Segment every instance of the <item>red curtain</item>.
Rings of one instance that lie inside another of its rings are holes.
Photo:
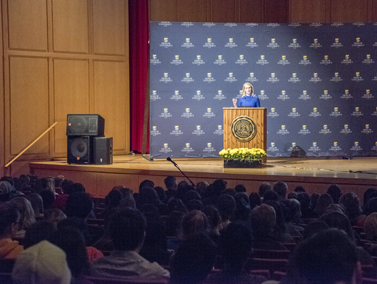
[[[146,92],[148,76],[149,56],[149,29],[148,6],[148,0],[129,0],[129,45],[130,81],[130,99],[131,149],[133,151],[142,152],[144,115],[146,99]],[[147,109],[148,117],[146,144],[146,153],[149,153],[149,109]]]

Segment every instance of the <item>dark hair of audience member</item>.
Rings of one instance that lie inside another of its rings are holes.
[[[377,212],[377,197],[372,197],[374,198],[369,199],[364,209],[364,211],[363,213],[368,216],[369,215],[372,213]]]
[[[195,190],[191,190],[187,192],[186,193],[184,199],[186,202],[186,203],[191,200],[200,200],[202,199],[199,193]]]
[[[87,251],[84,239],[80,231],[75,228],[71,227],[65,227],[59,229],[50,236],[50,242],[54,244],[60,248],[65,252],[68,265],[74,278],[77,278],[83,274],[85,274],[89,267],[89,263],[88,258]]]
[[[235,196],[237,192],[236,193],[235,189],[231,188],[228,188],[224,190],[220,193],[222,194],[220,195],[227,194],[234,197]]]
[[[321,215],[325,213],[328,206],[334,203],[332,198],[329,194],[325,193],[326,194],[321,194],[319,198],[314,209],[315,213],[320,217]]]
[[[0,203],[0,238],[3,237],[9,227],[13,224],[17,223],[19,218],[20,218],[20,214],[17,208],[13,205],[6,203]]]
[[[60,221],[57,225],[57,230],[60,230],[67,227],[74,228],[80,231],[84,238],[86,245],[89,241],[90,243],[90,238],[88,230],[88,226],[86,222],[81,218],[75,217],[71,217]]]
[[[61,186],[64,193],[65,194],[70,194],[70,191],[69,190],[71,185],[75,183],[72,180],[66,179],[62,182],[62,185]]]
[[[343,230],[349,237],[351,241],[355,241],[354,235],[351,224],[349,220],[346,215],[336,211],[326,213],[320,217],[320,220],[324,221],[330,228],[336,228],[340,230]]]
[[[236,208],[234,212],[234,214],[233,221],[238,220],[238,221],[249,222],[250,220],[250,213],[251,211],[249,202],[249,198],[245,192],[238,192],[234,197],[236,204]]]
[[[222,193],[222,191],[226,189],[226,185],[227,185],[226,181],[225,181],[222,179],[218,179],[213,182],[213,193],[218,196]]]
[[[195,210],[193,210],[185,214],[182,220],[182,227],[181,231],[180,238],[184,240],[189,238],[195,235],[203,233],[208,234],[209,230],[208,220],[205,214],[201,211]]]
[[[294,190],[294,192],[298,193],[305,192],[306,192],[305,188],[303,186],[299,185],[300,186],[296,186]]]
[[[297,197],[297,193],[295,192],[291,192],[287,194],[287,199],[296,199]]]
[[[164,182],[165,186],[168,191],[176,190],[177,188],[177,184],[176,177],[172,176],[167,176],[164,180]]]
[[[80,183],[72,183],[74,184],[70,184],[67,190],[69,195],[76,192],[84,192],[86,191],[84,186]]]
[[[158,186],[154,188],[161,202],[164,202],[166,198],[166,194],[163,188],[159,186]]]
[[[41,196],[37,193],[32,193],[28,195],[27,198],[29,200],[34,211],[35,217],[39,217],[43,216],[44,211],[43,200]]]
[[[277,201],[279,200],[279,196],[278,195],[275,191],[271,190],[267,191],[266,191],[263,198],[263,202],[270,200],[273,201]]]
[[[337,229],[329,229],[320,232],[309,238],[301,242],[296,248],[290,261],[286,280],[281,281],[282,284],[298,284],[304,283],[319,284],[350,283],[361,283],[361,276],[358,272],[358,259],[355,246],[349,239],[344,232]],[[355,270],[358,274],[355,275]]]
[[[14,186],[14,182],[12,177],[8,176],[4,176],[0,178],[0,181],[5,181],[9,182],[12,186]]]
[[[208,183],[204,181],[200,181],[202,182],[198,182],[196,186],[196,188],[199,194],[200,194],[203,198],[205,193],[207,186],[208,188]]]
[[[188,211],[182,200],[178,198],[171,198],[168,203],[168,207],[170,212],[177,211],[184,212],[182,213],[187,213]]]
[[[157,209],[161,202],[157,194],[157,193],[153,187],[144,186],[144,187],[140,189],[139,194],[139,196],[136,203],[138,209],[141,210],[146,205],[152,205],[156,207]]]
[[[343,206],[345,210],[346,215],[351,222],[352,225],[356,225],[356,224],[357,219],[361,216],[361,209],[359,200],[358,196],[354,193],[353,192],[349,192],[349,193],[344,194],[340,197],[339,202],[339,204]]]
[[[67,217],[63,212],[63,211],[57,208],[53,208],[45,211],[44,215],[44,219],[49,222],[53,224],[55,229],[57,228],[57,224],[61,221],[66,219]]]
[[[109,227],[110,235],[114,245],[115,250],[128,251],[133,251],[141,248],[144,239],[146,227],[146,221],[144,216],[139,210],[135,209],[126,208],[119,211],[113,215],[110,221]]]
[[[188,210],[188,211],[195,210],[200,210],[200,212],[203,208],[203,203],[199,200],[193,199],[186,202],[186,206]]]
[[[297,200],[300,202],[301,206],[302,218],[318,218],[318,216],[310,206],[310,197],[308,193],[304,192],[297,194]]]
[[[258,235],[267,235],[271,233],[275,226],[276,222],[276,213],[273,207],[270,206],[266,204],[261,204],[260,206],[256,206],[251,212],[250,218],[251,222],[251,227],[253,234]]]
[[[166,221],[166,235],[169,236],[178,236],[178,235],[181,230],[182,223],[183,217],[185,214],[184,212],[180,211],[171,211],[168,216],[167,220]]]
[[[140,183],[139,188],[139,193],[140,191],[143,187],[147,187],[154,188],[154,182],[150,180],[144,180]]]
[[[26,229],[25,237],[23,241],[24,249],[26,249],[44,240],[48,240],[55,230],[54,224],[51,223],[47,221],[38,221],[30,226],[30,227]]]
[[[286,224],[284,212],[283,207],[285,207],[286,206],[282,203],[277,201],[267,201],[264,203],[274,208],[276,216],[276,223],[273,231],[272,234],[277,241],[289,243],[290,242],[294,242],[287,232],[287,224]]]
[[[209,232],[208,234],[217,245],[219,239],[222,219],[216,207],[212,205],[208,205],[210,206],[206,206],[203,208],[203,212],[206,216],[208,221],[209,227]]]
[[[374,197],[377,197],[377,189],[375,188],[369,188],[364,192],[363,197],[363,207],[364,209],[366,205],[369,200]]]
[[[271,184],[267,182],[264,182],[259,186],[258,193],[261,198],[263,198],[266,192],[272,190],[272,186]]]
[[[87,217],[92,209],[93,205],[92,199],[87,193],[83,192],[74,192],[69,195],[69,196],[66,202],[66,213],[67,217],[76,217],[84,219],[87,218]]]
[[[326,192],[328,194],[332,197],[333,202],[336,204],[338,203],[339,199],[342,194],[340,186],[336,184],[333,184],[329,186]]]
[[[15,206],[16,206],[19,211],[20,215],[19,226],[19,230],[25,229],[29,227],[32,224],[36,222],[34,211],[30,202],[26,197],[15,197],[10,200],[9,203],[14,205]]]
[[[243,184],[239,184],[235,186],[235,190],[238,194],[238,192],[242,192],[246,193],[246,188]]]
[[[236,208],[236,204],[235,200],[231,195],[225,194],[220,196],[218,202],[217,207],[219,211],[222,221],[226,226],[226,223],[230,222],[230,221],[233,216],[234,212]]]
[[[171,276],[170,283],[175,284],[196,284],[201,283],[205,280],[212,269],[217,255],[217,247],[207,235],[203,234],[199,234],[191,237],[182,243],[174,255],[171,262]]]
[[[43,190],[39,193],[43,200],[44,210],[46,210],[52,208],[52,206],[55,200],[55,194],[50,190]]]
[[[325,222],[320,220],[315,220],[317,221],[313,221],[307,224],[304,229],[303,234],[304,239],[306,239],[321,231],[323,231],[329,228],[329,227]]]
[[[275,191],[278,195],[280,200],[282,200],[286,199],[286,195],[287,195],[288,188],[287,184],[283,181],[278,181],[274,183],[273,187],[273,191]]]
[[[313,193],[310,197],[310,208],[315,209],[316,207],[316,205],[320,196],[319,194],[315,193]]]
[[[105,210],[107,211],[118,206],[119,206],[120,203],[122,199],[122,195],[120,191],[114,189],[110,191],[105,198]]]
[[[249,196],[249,200],[250,210],[251,210],[256,207],[256,206],[261,205],[261,199],[258,193],[254,192],[252,194],[251,192]]]
[[[236,221],[231,223],[225,228],[221,231],[220,238],[220,242],[219,249],[224,258],[225,263],[225,267],[224,271],[234,276],[237,274],[241,273],[248,258],[251,252],[253,241],[252,233],[248,226],[244,222]]]
[[[146,259],[151,262],[156,262],[161,265],[169,265],[170,254],[167,249],[167,239],[165,231],[165,224],[159,216],[155,214],[144,214],[146,221],[146,232],[144,241],[143,246],[139,254]]]

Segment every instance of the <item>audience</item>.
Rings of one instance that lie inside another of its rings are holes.
[[[371,255],[377,256],[377,189],[368,188],[363,196],[363,208],[356,193],[350,192],[343,194],[338,185],[330,185],[325,194],[308,194],[302,186],[298,186],[290,193],[284,180],[273,184],[262,183],[256,192],[248,192],[241,183],[232,189],[223,179],[217,179],[211,185],[202,180],[194,187],[183,180],[178,185],[176,178],[171,176],[164,180],[166,189],[155,185],[150,179],[141,182],[137,193],[123,186],[117,186],[111,189],[106,198],[93,201],[82,184],[68,180],[63,177],[38,179],[33,176],[24,175],[19,178],[3,177],[0,182],[0,258],[22,259],[25,270],[17,282],[41,274],[39,266],[31,269],[25,263],[30,260],[45,265],[48,246],[60,258],[61,252],[53,244],[63,249],[67,264],[62,263],[61,270],[56,270],[56,279],[68,280],[68,275],[63,267],[68,265],[70,284],[88,283],[84,275],[121,278],[138,277],[167,281],[170,277],[169,272],[161,266],[171,268],[171,283],[259,283],[267,279],[250,274],[250,256],[253,249],[289,252],[296,248],[287,277],[281,283],[327,283],[327,272],[319,273],[320,282],[299,282],[311,280],[305,263],[295,267],[302,244],[327,232],[329,227],[346,233],[349,242],[356,246],[357,263],[361,264],[364,277],[375,278],[377,269]],[[222,271],[212,270],[217,253],[216,267]],[[54,277],[51,272],[46,271],[45,278]],[[333,236],[334,232],[329,235],[329,247]],[[20,258],[24,251],[30,252]],[[311,265],[317,265],[315,258]],[[44,250],[39,257],[39,250]]]

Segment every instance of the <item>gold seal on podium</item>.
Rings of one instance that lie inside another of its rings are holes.
[[[247,142],[251,140],[256,136],[257,132],[257,128],[254,122],[250,117],[246,116],[239,116],[234,119],[231,125],[231,130],[234,137],[238,140],[242,142]]]

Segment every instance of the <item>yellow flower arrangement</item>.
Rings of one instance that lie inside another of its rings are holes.
[[[230,160],[237,160],[242,162],[246,162],[257,161],[262,162],[262,159],[266,156],[266,152],[262,149],[258,148],[250,148],[252,149],[244,148],[237,148],[233,149],[229,148],[228,149],[224,149],[219,152],[219,154],[224,160],[226,162]]]

